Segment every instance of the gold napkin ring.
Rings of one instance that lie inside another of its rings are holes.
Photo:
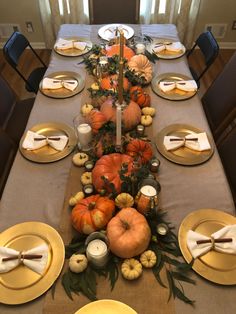
[[[24,259],[24,254],[23,256],[22,251],[20,251],[18,255],[18,259],[19,263],[23,263]]]
[[[211,249],[213,250],[215,247],[215,241],[214,237],[211,236]]]

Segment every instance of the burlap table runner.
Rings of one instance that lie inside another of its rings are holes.
[[[157,282],[151,270],[145,270],[139,279],[132,282],[125,281],[120,275],[113,291],[110,291],[109,283],[105,278],[98,277],[97,294],[98,299],[114,299],[126,303],[134,309],[140,314],[150,314],[163,313],[167,314],[174,313],[174,307],[172,299],[167,303],[169,290],[168,289],[161,287]],[[78,296],[74,295],[74,301],[71,301],[66,294],[61,284],[61,275],[57,282],[54,299],[53,300],[51,291],[49,290],[46,297],[43,312],[45,314],[71,314],[75,312],[84,305],[90,302],[87,298],[82,295]],[[80,177],[83,171],[82,169],[72,165],[68,182],[66,194],[61,217],[61,221],[59,231],[65,244],[69,243],[73,235],[73,229],[70,223],[70,210],[68,206],[68,201],[71,195],[79,190],[80,190]],[[67,263],[65,263],[63,272],[68,268]]]
[[[132,282],[125,281],[120,275],[113,291],[110,290],[109,282],[105,279],[101,277],[98,277],[97,295],[98,299],[114,299],[125,303],[134,309],[140,314],[152,314],[161,313],[165,314],[174,313],[174,303],[172,299],[167,303],[169,290],[160,286],[153,275],[151,270],[145,270],[140,278]],[[43,313],[47,314],[56,313],[71,314],[75,312],[84,305],[91,301],[82,295],[78,296],[74,294],[74,301],[71,301],[66,294],[61,284],[61,277],[60,277],[56,287],[55,298],[53,299],[50,290],[47,294],[44,306]],[[69,243],[73,235],[73,231],[70,222],[70,211],[68,208],[68,201],[71,195],[81,189],[80,178],[83,170],[72,165],[66,191],[65,199],[61,217],[61,221],[59,231],[65,244]],[[91,25],[90,39],[94,42],[98,41],[97,34],[97,30],[100,26]],[[86,80],[86,87],[88,87],[94,79],[89,75]],[[139,34],[141,30],[140,25],[133,25],[135,30],[135,34]],[[81,105],[86,102],[90,101],[88,95],[83,95]],[[152,130],[149,130],[148,135],[152,136]],[[68,268],[67,263],[65,263],[64,271]],[[68,31],[72,29],[70,25]],[[147,90],[150,92],[151,88]]]

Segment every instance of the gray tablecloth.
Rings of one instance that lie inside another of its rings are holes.
[[[0,230],[2,231],[15,224],[26,221],[41,221],[57,228],[60,221],[60,217],[71,161],[71,155],[55,163],[39,164],[28,161],[18,152],[3,194],[0,206]],[[235,210],[231,194],[216,148],[213,157],[207,162],[201,165],[192,167],[179,166],[158,155],[161,161],[161,166],[158,178],[162,187],[160,206],[168,212],[169,218],[176,227],[176,233],[183,218],[192,211],[202,208],[215,208],[235,215]],[[36,124],[55,121],[65,123],[72,126],[73,119],[80,111],[81,100],[89,96],[86,90],[92,80],[86,73],[83,65],[79,65],[80,58],[72,58],[64,57],[52,52],[51,60],[46,74],[58,71],[74,71],[80,73],[85,79],[87,85],[83,92],[71,98],[65,99],[58,99],[48,98],[39,92],[26,129]],[[186,101],[170,101],[160,98],[149,89],[152,99],[152,106],[156,108],[157,113],[153,123],[148,132],[154,139],[160,130],[168,125],[175,123],[189,124],[204,130],[211,135],[198,95]],[[196,286],[190,286],[186,285],[185,289],[190,297],[196,300],[196,306],[193,308],[177,300],[175,301],[176,313],[207,313],[209,308],[216,314],[229,313],[235,313],[234,297],[236,292],[236,288],[215,285],[203,279],[199,275],[194,275],[197,282]],[[82,36],[90,38],[95,44],[100,42],[97,33],[99,26],[91,25],[62,25],[58,37]],[[143,33],[155,37],[163,37],[173,39],[179,38],[174,25],[131,25],[137,34]],[[154,67],[155,75],[167,72],[175,72],[190,75],[185,56],[174,60],[159,60]],[[0,305],[0,313],[35,313],[42,313],[43,297],[24,305],[14,306]],[[149,314],[148,309],[147,312],[142,314]]]

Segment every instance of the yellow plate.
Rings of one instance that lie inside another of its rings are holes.
[[[82,56],[83,55],[89,52],[92,48],[92,42],[85,38],[81,37],[67,37],[69,38],[64,38],[62,39],[76,41],[86,42],[87,44],[86,48],[84,50],[80,50],[75,48],[63,50],[57,48],[56,43],[55,43],[54,47],[54,51],[59,54],[63,56],[72,57]]]
[[[191,80],[193,79],[183,74],[173,73],[164,73],[155,77],[154,77],[151,83],[153,91],[159,96],[166,99],[175,101],[178,100],[185,100],[190,98],[194,96],[197,92],[197,90],[189,92],[183,91],[176,88],[172,90],[167,92],[163,92],[159,87],[159,83],[162,81],[168,82],[169,81],[174,82],[172,81]]]
[[[20,142],[20,146],[19,147],[20,151],[24,157],[32,161],[40,163],[47,163],[57,161],[65,157],[71,153],[77,143],[77,139],[73,128],[63,123],[52,122],[50,123],[45,123],[36,125],[29,130],[36,132],[41,135],[48,136],[66,135],[68,137],[68,141],[66,146],[63,151],[58,151],[48,145],[38,149],[34,150],[27,150],[22,147],[22,144],[25,138],[26,132],[23,136]]]
[[[167,44],[175,42],[173,41],[168,39],[158,38],[157,38],[153,40],[153,41],[147,48],[151,54],[152,53],[154,53],[156,54],[158,58],[163,59],[174,59],[182,57],[185,54],[186,50],[185,46],[183,44],[181,50],[177,52],[167,51],[169,50],[164,50],[160,52],[155,53],[156,52],[153,52],[154,46],[157,44]]]
[[[98,34],[102,39],[110,41],[109,40],[115,37],[116,28],[118,28],[124,32],[124,36],[126,39],[130,39],[134,34],[134,30],[130,26],[122,24],[110,24],[102,26],[98,31]]]
[[[200,233],[204,235],[209,236],[213,233],[227,225],[236,224],[236,217],[219,210],[211,209],[201,209],[191,213],[183,220],[179,229],[179,243],[181,251],[184,257],[188,263],[192,260],[192,256],[187,246],[186,239],[186,235],[189,229]],[[213,282],[224,285],[236,285],[236,255],[221,253],[215,251],[211,251],[203,256],[195,260],[192,268],[200,275],[206,279]]]
[[[79,73],[68,71],[61,71],[59,72],[55,72],[47,75],[46,77],[61,80],[76,80],[78,83],[77,87],[72,91],[63,87],[58,89],[43,89],[42,86],[42,80],[40,83],[39,88],[42,94],[49,97],[54,98],[60,98],[62,99],[71,97],[79,93],[84,89],[85,83],[84,79],[82,77]]]
[[[185,165],[197,165],[205,162],[213,155],[214,149],[214,144],[212,140],[208,137],[209,142],[211,146],[210,150],[203,151],[201,152],[190,149],[186,147],[181,147],[175,150],[167,151],[164,145],[164,136],[176,136],[183,137],[189,134],[198,133],[204,132],[199,129],[189,125],[181,124],[174,124],[168,126],[160,131],[157,136],[156,141],[156,146],[158,150],[164,157],[173,162],[178,164]]]
[[[56,230],[49,225],[39,222],[27,222],[15,225],[4,231],[0,235],[0,245],[20,251],[24,250],[28,250],[42,244],[47,244],[49,248],[49,256],[47,265],[44,273],[40,275],[23,265],[19,266],[7,273],[0,274],[0,302],[6,304],[20,304],[28,302],[38,297],[48,290],[60,274],[64,261],[65,250],[64,249],[64,244],[60,236]]]
[[[135,311],[127,305],[121,302],[113,300],[98,300],[100,301],[95,301],[90,303],[86,305],[82,308],[78,310],[75,314],[137,314],[137,312]]]

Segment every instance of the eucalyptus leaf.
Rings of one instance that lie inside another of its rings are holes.
[[[187,297],[185,295],[178,287],[174,286],[174,292],[175,296],[179,298],[181,300],[188,304],[193,305],[194,305],[195,301],[193,300],[191,300]]]
[[[64,273],[62,277],[62,284],[66,293],[71,300],[73,300],[72,294],[71,293],[70,284],[69,273]]]
[[[195,284],[195,281],[184,274],[179,272],[172,271],[171,273],[174,278],[178,280],[187,282],[193,284]]]

